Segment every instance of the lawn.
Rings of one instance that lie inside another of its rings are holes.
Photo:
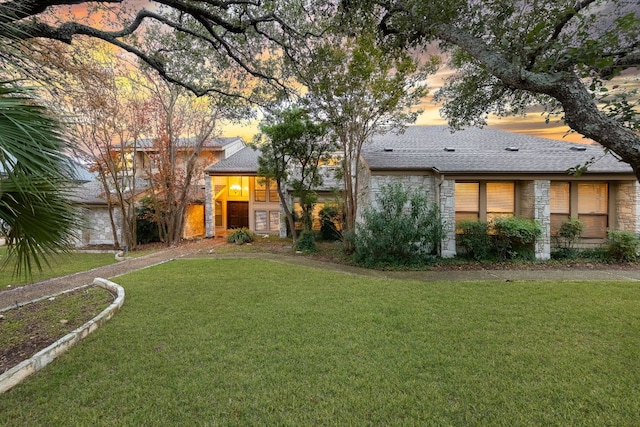
[[[17,286],[40,281],[55,277],[67,275],[111,264],[117,262],[113,253],[92,253],[77,251],[79,252],[62,253],[51,257],[49,261],[50,265],[43,264],[43,269],[39,272],[36,267],[29,278],[23,275],[17,276],[14,273],[15,262],[10,261],[5,265],[5,259],[7,251],[6,246],[0,246],[0,291],[7,287],[8,285]]]
[[[0,425],[93,425],[116,426],[147,425],[402,425],[507,425],[640,425],[640,283],[547,282],[415,282],[367,278],[257,260],[179,260],[117,278],[127,291],[124,308],[110,322],[41,372],[0,397]]]

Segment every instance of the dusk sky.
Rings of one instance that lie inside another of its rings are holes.
[[[542,107],[537,111],[533,111],[525,117],[519,117],[490,118],[488,127],[508,131],[528,134],[540,137],[556,139],[573,142],[587,143],[592,141],[585,139],[580,135],[575,133],[567,134],[568,128],[556,120],[552,120],[547,124],[541,113]],[[416,121],[416,125],[443,125],[447,122],[440,117],[439,111],[441,106],[435,104],[429,95],[419,107],[423,112]],[[230,125],[223,130],[224,135],[231,136],[241,136],[249,142],[257,131],[257,120],[251,123],[243,125]],[[632,72],[628,72],[623,76],[616,77],[613,83],[619,86],[619,90],[640,87],[640,72],[635,70]],[[451,69],[444,67],[434,75],[428,77],[427,84],[432,95],[452,73]],[[87,13],[87,5],[72,6],[73,14],[78,18],[93,21],[98,17],[94,14]],[[138,9],[142,4],[149,9],[150,3],[145,0],[131,0],[128,4]],[[59,11],[63,13],[65,9],[68,14],[69,8],[63,9]]]

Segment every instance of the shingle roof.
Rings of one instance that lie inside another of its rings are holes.
[[[257,173],[259,152],[250,147],[245,147],[234,154],[227,158],[221,160],[215,164],[208,166],[204,172],[210,175],[238,173],[253,174]]]
[[[220,137],[211,139],[203,145],[203,149],[220,150],[229,145],[242,139],[241,137]],[[144,150],[154,149],[153,138],[143,138],[136,141],[137,149]],[[179,138],[176,143],[176,147],[192,147],[194,144],[195,138]]]
[[[370,170],[432,170],[443,173],[565,173],[567,169],[583,164],[593,158],[602,158],[589,168],[589,173],[632,173],[631,167],[627,164],[619,161],[611,154],[606,154],[601,146],[593,144],[578,144],[495,130],[474,128],[452,133],[447,126],[409,126],[402,135],[386,134],[375,137],[373,141],[364,147],[362,156]]]
[[[93,180],[91,181],[82,183],[75,187],[73,189],[69,197],[70,201],[81,204],[96,205],[102,205],[107,203],[105,192],[103,185],[99,180]],[[136,178],[136,193],[139,194],[145,191],[148,187],[148,182],[144,179]]]

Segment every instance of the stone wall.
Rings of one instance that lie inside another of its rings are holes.
[[[533,218],[541,225],[542,231],[542,236],[536,241],[535,253],[536,259],[549,259],[551,250],[551,241],[550,230],[551,226],[550,215],[550,180],[537,180],[533,182],[534,192],[534,206],[533,204],[534,214]]]
[[[108,209],[102,206],[94,206],[80,209],[84,228],[75,230],[76,236],[74,243],[76,247],[81,247],[91,245],[114,245],[113,234]],[[122,244],[122,218],[119,210],[114,210],[115,221],[118,239]]]
[[[640,219],[638,214],[640,213],[640,184],[636,181],[626,181],[618,183],[616,187],[615,198],[616,215],[615,220],[615,228],[636,233],[640,231]]]
[[[441,244],[441,249],[440,253],[443,258],[454,257],[456,254],[456,235],[455,212],[455,180],[444,180],[440,183],[439,190],[439,203],[441,218],[444,223],[445,231],[445,237]]]
[[[209,176],[205,176],[205,203],[204,207],[205,211],[205,237],[210,238],[215,237],[214,221],[213,202],[213,198],[212,183],[213,177]]]

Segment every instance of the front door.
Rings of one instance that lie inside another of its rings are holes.
[[[249,226],[249,218],[248,214],[249,208],[249,202],[243,202],[229,201],[227,204],[227,228],[230,229],[246,227],[247,229]]]

